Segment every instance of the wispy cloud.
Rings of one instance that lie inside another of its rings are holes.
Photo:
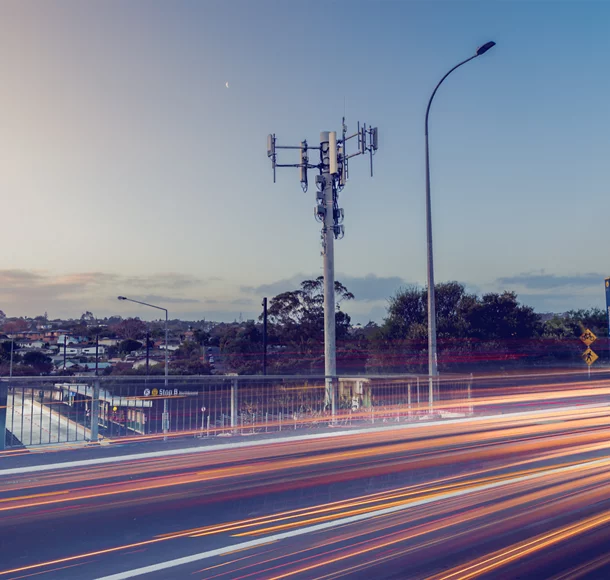
[[[160,295],[154,295],[150,294],[152,295],[136,296],[130,297],[134,299],[155,304],[161,306],[165,304],[191,304],[200,303],[198,299],[176,297]]]
[[[387,299],[391,296],[401,287],[408,283],[400,277],[380,277],[373,274],[362,276],[353,276],[341,274],[337,274],[336,279],[342,283],[355,296],[355,300],[368,302]],[[242,286],[241,291],[248,294],[272,297],[280,293],[298,289],[303,280],[314,279],[316,275],[295,274],[294,276],[258,286]]]
[[[602,284],[605,277],[602,273],[592,273],[565,275],[546,274],[544,270],[529,272],[510,277],[503,277],[496,280],[497,284],[506,288],[518,286],[532,290],[555,290],[581,288],[598,287]]]
[[[144,276],[123,276],[115,273],[97,272],[80,272],[64,274],[55,274],[43,271],[13,270],[0,270],[0,301],[4,310],[13,312],[17,315],[31,315],[40,314],[45,311],[58,312],[64,315],[77,316],[85,310],[100,309],[107,312],[118,294],[125,294],[132,298],[146,302],[165,304],[195,304],[201,301],[192,295],[203,285],[203,281],[197,277],[174,273],[163,273]],[[164,290],[164,293],[154,293],[149,290]]]
[[[254,305],[254,301],[252,299],[248,298],[237,298],[230,301],[231,306],[232,305],[239,306],[250,306]]]
[[[160,288],[179,290],[202,286],[206,284],[204,279],[188,275],[176,273],[160,273],[147,276],[137,276],[125,277],[122,281],[125,285],[136,288]]]

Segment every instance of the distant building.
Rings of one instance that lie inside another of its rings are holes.
[[[134,362],[132,366],[133,369],[137,369],[139,368],[146,367],[146,360],[145,358],[143,359],[139,359]],[[161,364],[161,362],[157,360],[151,359],[149,361],[149,367],[155,366]]]
[[[72,344],[65,347],[65,353],[67,357],[84,356],[96,356],[96,345],[86,344]],[[97,352],[98,356],[106,355],[106,347],[102,345],[98,345]],[[63,356],[64,350],[64,346],[61,342],[59,345],[58,343],[59,351]]]
[[[167,350],[170,351],[177,351],[180,347],[180,343],[178,342],[170,341],[167,346]],[[165,342],[163,341],[159,341],[155,343],[155,348],[162,350],[165,350]]]
[[[41,340],[20,339],[14,342],[19,348],[28,349],[41,349],[45,347],[45,342]]]
[[[87,337],[78,336],[62,333],[57,336],[57,343],[61,345],[66,344],[74,344],[87,343]]]

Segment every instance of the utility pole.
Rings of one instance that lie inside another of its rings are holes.
[[[64,348],[63,365],[63,369],[64,373],[66,369],[66,356],[67,340],[67,336],[68,335],[64,334]]]
[[[149,345],[150,339],[150,333],[148,328],[147,326],[146,341],[146,374],[148,377],[149,373],[149,357],[150,343]]]
[[[95,376],[98,376],[99,356],[99,327],[98,325],[96,332],[96,349],[95,370]]]
[[[267,297],[264,297],[262,302],[263,310],[263,375],[267,375]]]
[[[344,117],[342,123],[342,138],[337,139],[337,133],[325,131],[320,133],[320,147],[310,147],[305,139],[299,146],[277,146],[275,133],[267,136],[267,155],[272,160],[273,178],[275,183],[277,167],[291,167],[299,169],[301,186],[305,193],[308,188],[308,169],[318,170],[319,174],[315,177],[316,189],[316,203],[314,214],[316,220],[323,224],[321,233],[324,276],[324,344],[326,389],[325,394],[325,407],[331,408],[333,417],[336,412],[336,401],[334,384],[336,377],[335,306],[334,251],[334,240],[344,237],[343,209],[338,206],[338,195],[344,187],[349,176],[348,165],[349,158],[369,153],[371,176],[373,175],[373,156],[378,149],[378,129],[358,125],[357,132],[348,136]],[[300,150],[300,160],[299,164],[277,164],[277,149]],[[309,164],[309,149],[319,150],[321,161],[317,164]],[[350,155],[347,151],[348,141],[357,137],[358,150]]]

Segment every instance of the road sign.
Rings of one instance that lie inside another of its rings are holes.
[[[589,348],[588,348],[583,352],[582,356],[583,360],[590,366],[599,358],[597,354]]]
[[[580,336],[580,340],[588,346],[592,344],[597,339],[596,335],[590,330],[588,329]]]

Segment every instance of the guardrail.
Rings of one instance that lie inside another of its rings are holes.
[[[331,424],[345,424],[419,420],[432,414],[471,415],[471,377],[457,375],[431,379],[425,376],[409,375],[389,376],[337,377],[333,378],[305,376],[230,376],[198,377],[189,376],[151,377],[23,377],[0,380],[0,435],[0,449],[116,438],[164,438],[189,435],[200,437],[241,435],[325,427]],[[330,402],[327,389],[328,384],[332,385]]]

